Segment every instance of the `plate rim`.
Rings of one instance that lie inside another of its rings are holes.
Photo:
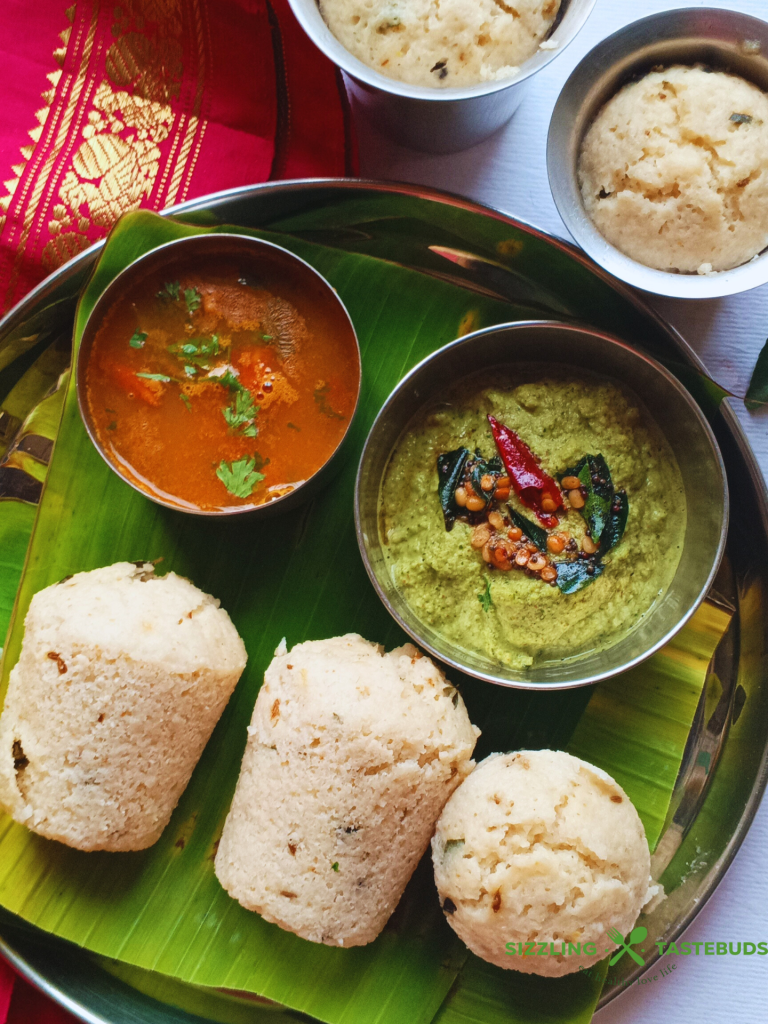
[[[317,177],[304,179],[288,179],[234,187],[198,197],[156,212],[165,217],[182,217],[187,214],[213,210],[233,200],[245,200],[257,194],[307,192],[317,189],[386,193],[426,200],[495,220],[546,243],[572,259],[594,275],[657,326],[669,339],[684,359],[698,371],[706,374],[706,366],[681,333],[629,286],[605,270],[574,244],[523,219],[506,214],[494,207],[443,189],[412,183],[360,178]],[[721,855],[708,871],[705,892],[679,920],[675,930],[675,939],[687,929],[715,892],[749,831],[768,783],[768,730],[765,736],[758,774],[739,820]],[[34,308],[68,280],[93,264],[107,239],[102,239],[87,248],[47,276],[0,318],[0,337],[22,322]],[[106,1018],[94,1015],[89,1009],[48,980],[0,934],[0,951],[24,978],[86,1024],[114,1024]],[[719,406],[724,425],[735,442],[743,459],[759,509],[763,532],[768,539],[768,487],[751,446],[727,396]],[[595,1011],[601,1009],[632,985],[628,984],[602,994]],[[630,975],[632,981],[652,968],[658,957],[658,953]]]

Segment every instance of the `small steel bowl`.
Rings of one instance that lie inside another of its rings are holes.
[[[358,339],[349,314],[334,289],[313,267],[289,251],[270,242],[240,234],[210,233],[181,238],[157,247],[137,259],[116,276],[97,300],[85,324],[76,360],[76,386],[79,410],[87,432],[94,446],[110,468],[136,491],[161,506],[199,516],[218,517],[245,515],[262,517],[285,511],[306,501],[328,482],[340,465],[350,437],[351,427],[358,409],[361,384],[361,365]],[[95,338],[115,300],[139,280],[162,270],[172,279],[177,268],[197,259],[208,261],[218,259],[237,260],[244,276],[266,277],[271,281],[282,279],[300,285],[303,294],[320,304],[337,334],[347,333],[354,341],[357,357],[356,403],[343,436],[333,453],[313,475],[284,495],[258,505],[232,506],[216,510],[198,509],[141,485],[137,479],[123,471],[102,447],[96,432],[86,396],[86,373]]]
[[[701,64],[738,75],[768,92],[768,23],[735,11],[707,8],[685,8],[656,14],[632,23],[602,41],[583,58],[564,85],[553,112],[548,135],[547,159],[550,187],[559,212],[572,237],[598,265],[625,282],[651,293],[680,298],[713,298],[745,291],[768,282],[768,248],[753,260],[731,270],[706,275],[673,273],[650,268],[630,258],[607,241],[594,225],[583,205],[578,179],[578,161],[583,137],[602,106],[627,82],[641,77],[656,66]]]
[[[526,689],[564,689],[591,684],[628,670],[656,652],[680,630],[706,596],[723,556],[728,522],[728,494],[724,463],[711,429],[696,402],[678,380],[659,363],[609,335],[588,328],[547,321],[509,323],[468,334],[433,353],[414,368],[391,393],[371,428],[362,454],[356,482],[355,513],[358,542],[368,575],[388,611],[418,644],[447,665],[487,682]],[[572,659],[543,661],[524,670],[513,670],[485,656],[466,651],[447,640],[417,616],[395,586],[386,561],[380,529],[380,499],[382,483],[393,450],[416,414],[436,396],[468,375],[498,368],[504,370],[520,364],[557,364],[616,380],[638,395],[671,446],[680,467],[687,501],[687,524],[680,564],[666,594],[631,632],[610,647]]]
[[[520,73],[509,79],[460,88],[434,88],[411,85],[379,73],[350,53],[336,38],[326,24],[318,8],[317,0],[289,0],[293,13],[314,44],[347,75],[346,81],[352,101],[364,110],[371,122],[401,144],[426,152],[449,153],[468,148],[490,136],[509,120],[522,100],[526,85],[533,75],[552,61],[575,37],[589,16],[596,0],[563,0],[560,13],[547,42],[557,43],[557,47],[540,49],[522,65]]]

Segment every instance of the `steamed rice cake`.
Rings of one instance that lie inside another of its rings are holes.
[[[578,172],[584,207],[601,234],[619,250],[641,263],[658,270],[701,274],[731,269],[748,261],[768,245],[768,97],[756,86],[736,76],[700,67],[675,66],[652,72],[624,87],[606,103],[585,135],[580,152]]]
[[[152,845],[160,836],[246,664],[245,646],[219,602],[174,572],[158,577],[150,563],[120,563],[70,577],[37,593],[29,604],[20,659],[13,669],[0,722],[0,804],[16,820],[41,835],[82,850],[136,851]]]
[[[650,857],[643,827],[635,808],[621,787],[605,772],[563,751],[540,750],[488,756],[453,794],[443,810],[432,843],[435,879],[443,910],[451,927],[474,953],[499,967],[555,977],[597,964],[615,944],[606,934],[614,928],[623,936],[629,932],[649,895]],[[524,955],[530,943],[546,943],[547,955]]]
[[[471,724],[460,696],[434,664],[409,643],[388,653],[356,634],[298,644],[289,652],[280,648],[267,671],[255,705],[239,780],[215,859],[215,871],[223,887],[246,908],[309,941],[348,947],[370,943],[386,924],[427,845],[445,801],[474,766],[471,757],[478,732]]]
[[[437,4],[424,0],[319,0],[320,11],[333,34],[353,55],[378,72],[412,85],[435,87],[460,87],[513,77],[522,63],[533,56],[553,26],[562,0],[517,0],[510,5],[492,0],[438,0]]]

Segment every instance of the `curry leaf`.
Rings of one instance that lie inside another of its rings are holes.
[[[767,340],[758,357],[745,398],[745,405],[750,410],[754,410],[765,404],[768,404],[768,342]]]
[[[503,471],[503,464],[500,457],[496,456],[487,461],[478,450],[474,456],[470,474],[470,480],[475,493],[485,500],[487,506],[492,496],[492,492],[487,492],[482,489],[481,482],[483,476],[488,475],[500,475]]]
[[[591,536],[595,543],[599,541],[609,517],[613,494],[613,486],[610,472],[602,455],[593,456],[587,455],[586,463],[578,475],[587,493],[585,506],[582,513],[587,522]]]
[[[463,474],[467,459],[470,453],[467,448],[462,448],[440,455],[437,460],[438,482],[438,493],[443,512],[446,530],[450,531],[453,527],[456,518],[462,511],[456,503],[454,495]]]
[[[600,540],[600,555],[607,553],[619,543],[624,533],[629,513],[629,505],[626,492],[623,490],[616,492],[609,516]]]
[[[530,521],[524,516],[508,505],[507,509],[513,523],[542,551],[546,551],[547,547],[547,531]]]
[[[602,455],[586,455],[575,466],[565,470],[560,477],[577,476],[587,494],[584,508],[579,511],[587,522],[591,537],[595,542],[599,541],[608,519],[614,495],[614,489],[610,471]]]
[[[486,578],[485,585],[485,589],[482,594],[478,595],[478,599],[483,608],[484,612],[488,612],[493,604],[490,587],[490,581]]]
[[[256,458],[245,457],[229,464],[223,461],[219,465],[216,474],[230,494],[239,498],[245,498],[249,497],[258,483],[264,479],[264,475],[255,470]]]
[[[605,566],[597,561],[589,560],[564,561],[556,564],[557,574],[557,586],[563,594],[572,594],[582,589],[597,578],[604,571]]]
[[[171,381],[171,377],[158,373],[149,373],[137,372],[135,375],[140,378],[167,383]]]

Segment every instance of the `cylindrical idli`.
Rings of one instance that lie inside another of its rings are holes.
[[[594,964],[617,946],[607,933],[614,928],[622,937],[629,932],[649,895],[650,857],[643,826],[634,807],[620,786],[603,771],[565,752],[543,750],[493,755],[485,759],[451,797],[440,818],[432,844],[435,879],[444,913],[454,930],[474,953],[499,967],[548,976],[560,976]]]
[[[245,907],[310,941],[343,946],[362,945],[374,940],[388,920],[427,845],[445,801],[474,766],[470,759],[479,732],[471,724],[462,700],[437,667],[410,644],[387,653],[354,633],[341,637],[298,644],[290,653],[277,649],[256,702],[238,784],[216,856],[215,871],[224,888]]]
[[[126,851],[147,848],[159,838],[244,668],[247,656],[243,643],[219,602],[173,572],[158,578],[151,564],[122,563],[75,575],[34,595],[29,607],[20,659],[12,671],[0,726],[0,804],[18,821],[41,835],[82,850]]]

